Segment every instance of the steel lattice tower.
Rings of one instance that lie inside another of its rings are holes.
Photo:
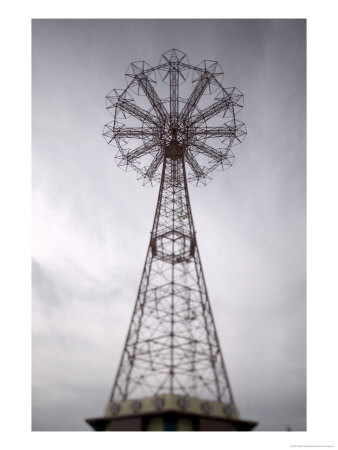
[[[127,87],[123,90],[113,90],[107,97],[107,108],[115,119],[106,125],[103,133],[108,143],[117,146],[117,164],[125,169],[135,169],[142,184],[161,183],[149,245],[132,318],[110,399],[103,419],[87,419],[95,429],[107,429],[108,420],[123,414],[128,417],[127,405],[129,401],[130,414],[141,414],[143,410],[151,416],[150,398],[158,415],[167,404],[172,414],[175,405],[187,414],[190,405],[200,399],[200,414],[212,414],[212,407],[222,411],[222,420],[243,425],[244,421],[239,421],[214,322],[197,244],[188,191],[188,183],[207,184],[214,169],[231,166],[233,161],[231,146],[242,141],[246,133],[244,124],[235,118],[242,106],[243,96],[235,87],[226,89],[221,85],[223,72],[216,62],[204,60],[199,66],[192,66],[184,53],[174,49],[162,55],[159,66],[151,67],[143,61],[132,63],[126,73]],[[184,82],[191,86],[190,90],[184,87]],[[151,429],[144,425],[139,429]]]

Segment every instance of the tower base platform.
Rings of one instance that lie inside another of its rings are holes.
[[[86,419],[86,422],[96,431],[251,431],[257,424],[256,422],[240,419],[234,409],[227,405],[218,402],[206,401],[193,397],[182,397],[170,394],[159,397],[155,397],[124,401],[119,403],[108,404],[104,417]]]

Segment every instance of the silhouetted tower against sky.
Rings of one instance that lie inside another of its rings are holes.
[[[251,430],[256,423],[239,419],[217,334],[208,296],[197,244],[188,191],[188,182],[205,185],[211,178],[212,172],[232,165],[233,157],[231,147],[242,140],[246,134],[244,124],[236,119],[236,113],[242,108],[243,96],[236,88],[222,88],[223,73],[217,62],[205,60],[198,66],[192,66],[183,52],[174,49],[162,55],[159,65],[151,67],[143,61],[131,63],[126,74],[127,86],[124,90],[114,90],[107,95],[107,108],[115,119],[104,127],[104,138],[117,147],[116,161],[123,169],[135,169],[142,184],[161,183],[149,245],[135,306],[121,359],[104,417],[86,420],[97,430]]]

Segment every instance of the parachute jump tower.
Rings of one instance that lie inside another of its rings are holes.
[[[206,185],[215,169],[223,169],[233,164],[232,146],[242,141],[246,134],[245,125],[235,118],[243,103],[243,94],[233,87],[225,89],[222,85],[223,73],[217,62],[205,60],[197,66],[191,65],[185,54],[175,48],[162,55],[159,65],[152,67],[143,61],[131,63],[126,73],[127,87],[123,90],[113,90],[106,97],[108,110],[113,116],[113,121],[105,125],[103,134],[108,143],[117,147],[116,163],[125,170],[134,169],[143,185],[160,184],[158,198],[150,240],[133,314],[111,394],[103,417],[87,419],[87,423],[99,431],[249,431],[257,424],[239,418],[215,326],[199,254],[188,191],[188,183]]]

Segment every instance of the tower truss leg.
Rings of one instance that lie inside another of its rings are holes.
[[[134,311],[112,393],[111,402],[117,402],[132,398],[140,398],[148,396],[160,396],[164,394],[179,394],[183,396],[194,396],[234,405],[233,397],[222,355],[209,300],[197,244],[190,203],[185,170],[183,147],[173,142],[166,148],[158,200],[146,259],[142,275]]]

